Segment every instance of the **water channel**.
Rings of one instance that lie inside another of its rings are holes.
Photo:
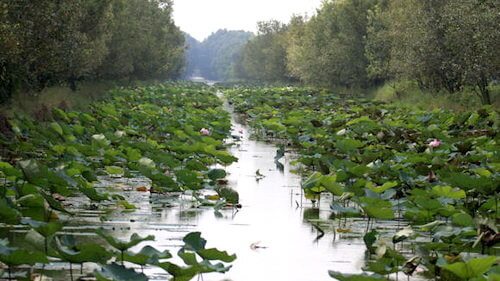
[[[223,275],[215,273],[205,274],[201,280],[208,281],[232,280],[239,281],[271,280],[276,281],[311,281],[334,280],[328,276],[328,269],[345,273],[361,273],[366,259],[366,248],[362,239],[366,220],[349,220],[348,225],[338,226],[339,220],[330,220],[329,197],[324,197],[315,205],[302,196],[299,176],[293,173],[293,153],[286,153],[280,161],[281,165],[275,163],[277,145],[251,139],[251,129],[237,121],[237,117],[232,111],[232,135],[238,136],[239,140],[229,139],[229,151],[240,160],[225,168],[228,174],[228,185],[239,193],[241,209],[228,208],[216,213],[212,207],[201,207],[185,195],[169,196],[137,191],[137,187],[149,185],[148,179],[139,177],[130,179],[101,177],[99,185],[105,190],[122,194],[138,209],[128,212],[119,211],[109,214],[90,208],[86,198],[68,198],[66,203],[78,214],[70,219],[70,224],[64,228],[64,232],[90,240],[95,240],[95,229],[103,227],[112,232],[117,238],[128,239],[132,233],[155,236],[155,241],[142,243],[131,250],[136,252],[148,243],[159,250],[169,249],[174,255],[182,244],[182,239],[188,232],[199,231],[208,242],[207,247],[213,247],[237,254],[237,258],[229,272]],[[69,280],[66,263],[51,263],[45,270],[51,271],[52,280]],[[149,267],[143,270],[151,280],[168,280],[169,275],[157,268]],[[97,267],[86,263],[83,274],[92,272]],[[387,224],[381,228],[394,229],[394,225]],[[256,177],[257,169],[263,177]],[[344,230],[335,232],[334,228]],[[25,232],[20,228],[19,233]],[[227,103],[226,108],[231,111]]]

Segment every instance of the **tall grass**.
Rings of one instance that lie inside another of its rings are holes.
[[[420,109],[433,109],[440,108],[461,111],[476,109],[483,106],[476,89],[472,87],[468,87],[459,92],[451,94],[445,91],[437,91],[424,90],[418,87],[417,83],[412,81],[399,81],[387,83],[370,91],[369,96],[374,99],[398,104],[413,106]],[[496,84],[489,87],[492,101],[493,107],[500,108],[500,85]]]

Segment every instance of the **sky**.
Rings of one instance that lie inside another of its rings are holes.
[[[306,14],[310,16],[315,13],[316,9],[320,7],[322,0],[174,0],[174,18],[175,22],[183,31],[188,33],[196,39],[201,41],[219,29],[256,31],[257,22],[274,19],[287,23],[293,14],[297,14],[302,15]]]

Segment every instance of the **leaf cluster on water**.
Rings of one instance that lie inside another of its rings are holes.
[[[498,187],[500,183],[500,148],[498,137],[500,120],[498,111],[487,107],[476,111],[458,112],[443,110],[428,111],[369,100],[340,98],[329,91],[319,89],[286,87],[282,88],[243,88],[227,89],[223,92],[237,113],[244,115],[251,126],[255,137],[291,146],[298,153],[299,172],[303,175],[302,187],[306,197],[315,200],[324,192],[334,195],[330,206],[334,217],[341,218],[361,216],[368,218],[368,231],[372,220],[405,220],[412,228],[392,234],[392,241],[384,242],[384,236],[367,233],[367,247],[376,259],[364,269],[383,275],[399,271],[412,274],[412,266],[418,266],[417,259],[432,274],[439,274],[439,269],[450,271],[458,278],[469,280],[471,276],[459,273],[453,259],[444,264],[436,263],[436,259],[455,255],[460,261],[462,252],[472,252],[478,259],[500,240],[496,224],[499,215],[498,204]],[[417,241],[422,261],[416,258],[406,261],[392,246],[407,240]],[[379,280],[381,276],[346,276],[332,271],[331,276],[341,280]],[[480,274],[488,273],[493,276],[496,267],[494,262]]]
[[[222,107],[222,103],[211,90],[201,86],[174,84],[164,84],[153,86],[128,89],[121,88],[113,90],[107,99],[93,104],[85,111],[54,109],[48,121],[36,120],[28,116],[17,115],[7,121],[6,127],[12,134],[0,134],[1,153],[0,170],[0,224],[7,229],[23,226],[27,231],[26,237],[38,237],[44,242],[42,247],[33,250],[26,244],[5,240],[0,245],[0,261],[10,267],[26,264],[47,263],[49,257],[72,263],[92,262],[102,264],[102,270],[95,273],[99,280],[146,280],[144,276],[115,263],[109,263],[114,255],[98,244],[80,243],[60,234],[75,212],[65,201],[70,197],[85,197],[89,205],[104,210],[99,203],[103,202],[107,206],[114,205],[116,209],[132,210],[136,207],[127,201],[120,191],[96,187],[101,177],[115,178],[144,176],[150,180],[151,186],[147,190],[157,193],[194,191],[206,188],[215,189],[217,180],[226,177],[224,169],[212,169],[216,165],[229,165],[237,159],[227,152],[224,140],[229,134],[231,125],[229,115]],[[168,252],[162,252],[147,246],[138,253],[127,252],[130,247],[155,238],[134,236],[128,241],[118,240],[102,231],[97,231],[104,240],[121,253],[116,260],[144,265],[148,264],[160,266],[160,261],[172,257]],[[222,259],[227,262],[233,261],[210,248],[204,261]],[[210,263],[206,262],[203,266],[195,267],[189,272],[194,275],[209,271]],[[199,134],[201,128],[209,128],[210,135]],[[212,271],[225,272],[217,263]]]

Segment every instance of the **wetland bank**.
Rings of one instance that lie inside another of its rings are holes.
[[[454,280],[456,267],[479,263],[483,269],[470,274],[496,276],[495,217],[497,213],[495,190],[498,180],[493,156],[498,147],[492,135],[498,119],[495,111],[455,113],[445,111],[417,112],[361,100],[345,100],[334,94],[307,88],[219,88],[193,84],[166,84],[156,86],[114,90],[108,100],[94,103],[88,112],[54,109],[50,120],[38,123],[26,116],[9,120],[11,139],[3,143],[12,160],[2,162],[3,190],[2,262],[7,265],[3,274],[6,279],[76,280],[83,277],[101,280],[168,280],[190,280],[197,277],[206,280],[321,280],[359,278],[370,280],[398,279],[427,280],[438,274],[443,280]],[[476,127],[468,131],[459,130],[460,121]],[[447,264],[451,256],[464,261]]]

